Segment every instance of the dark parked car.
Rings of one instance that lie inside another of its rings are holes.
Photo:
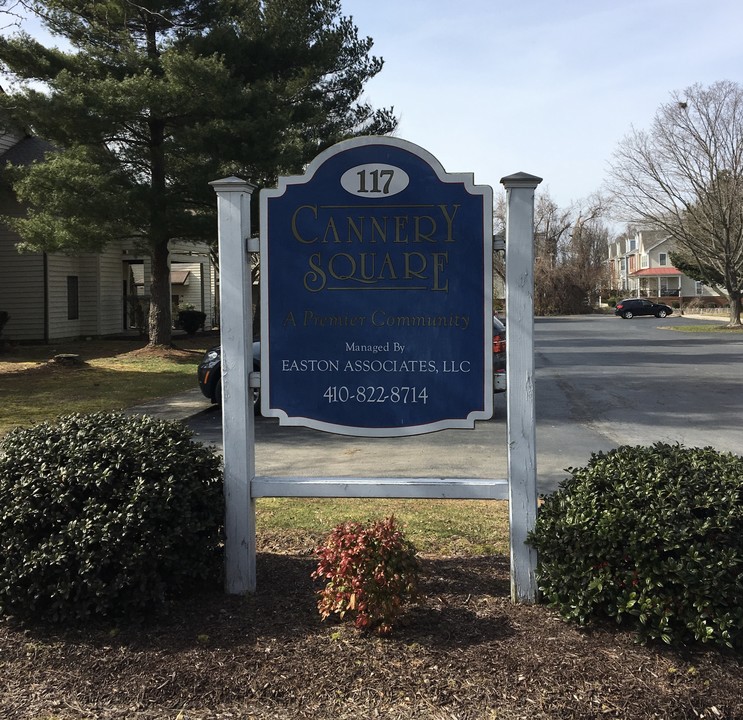
[[[197,369],[197,375],[199,386],[203,394],[214,404],[221,404],[222,387],[221,380],[221,346],[215,346],[207,351]],[[506,391],[506,329],[504,323],[494,315],[493,320],[493,356],[494,392],[498,393]],[[260,341],[255,341],[253,345],[254,370],[260,371]],[[255,389],[253,397],[254,406],[258,411],[259,403],[259,391]]]
[[[207,351],[197,369],[197,375],[199,386],[203,394],[214,404],[221,404],[222,389],[221,376],[221,346],[215,346]],[[253,367],[255,371],[260,371],[260,342],[253,342]],[[259,398],[259,391],[255,390],[253,396],[254,405],[257,409]]]
[[[615,314],[625,319],[629,319],[636,316],[648,315],[652,315],[658,318],[664,318],[672,313],[673,309],[669,306],[661,303],[655,303],[645,299],[639,298],[632,298],[622,300],[616,304]]]

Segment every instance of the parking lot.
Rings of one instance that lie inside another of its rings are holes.
[[[625,320],[612,316],[593,315],[535,319],[535,342],[538,475],[540,492],[551,492],[567,474],[564,469],[586,464],[592,452],[604,451],[623,444],[651,444],[655,442],[677,442],[690,446],[711,446],[724,451],[743,453],[743,334],[676,332],[671,327],[688,324],[715,326],[716,322],[673,316],[660,320],[651,316]],[[260,475],[327,475],[501,478],[507,476],[506,419],[506,395],[496,395],[494,418],[477,424],[475,430],[450,430],[408,438],[359,438],[339,436],[301,428],[279,427],[276,419],[256,418],[256,472]],[[202,441],[221,443],[221,420],[219,412],[210,412],[193,419],[192,424]]]

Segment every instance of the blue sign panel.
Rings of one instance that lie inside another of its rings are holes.
[[[420,147],[396,138],[366,137],[340,143],[316,157],[304,176],[281,178],[277,189],[261,191],[261,314],[262,332],[261,389],[263,415],[280,418],[281,424],[300,425],[343,434],[365,436],[412,435],[446,428],[469,427],[492,414],[492,188],[474,185],[471,174],[447,174],[436,159]]]

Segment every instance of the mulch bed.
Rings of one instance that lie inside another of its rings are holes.
[[[258,555],[258,593],[248,598],[228,597],[216,589],[176,604],[167,616],[136,626],[91,625],[84,628],[30,628],[10,619],[0,622],[0,717],[6,719],[63,720],[169,718],[173,720],[245,718],[283,719],[354,718],[473,720],[529,718],[743,718],[743,657],[707,649],[681,652],[664,647],[638,647],[631,634],[610,627],[587,630],[566,624],[546,607],[511,605],[508,560],[502,557],[423,559],[423,603],[410,609],[389,639],[365,636],[346,623],[321,622],[315,608],[314,562],[305,552],[285,553],[272,548]]]

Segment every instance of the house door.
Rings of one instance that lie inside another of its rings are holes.
[[[146,326],[147,298],[144,293],[144,261],[124,261],[123,266],[123,330],[138,329],[141,333]]]

